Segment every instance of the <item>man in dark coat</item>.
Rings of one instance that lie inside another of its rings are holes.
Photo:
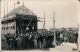
[[[75,43],[77,43],[78,35],[78,33],[75,33],[74,35],[75,37],[74,41],[75,39]]]
[[[60,42],[60,34],[57,30],[56,34],[56,38],[57,44],[58,46]]]

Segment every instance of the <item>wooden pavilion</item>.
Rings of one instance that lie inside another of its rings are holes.
[[[37,14],[36,16],[33,12],[23,5],[22,6],[18,6],[20,7],[14,9],[6,15],[3,17],[1,22],[2,26],[1,34],[4,35],[9,34],[7,33],[15,35],[18,33],[21,34],[21,33],[32,32],[37,32],[37,23],[38,19],[37,18]]]

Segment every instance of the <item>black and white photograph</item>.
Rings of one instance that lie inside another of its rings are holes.
[[[80,50],[79,45],[80,47],[80,40],[79,42],[80,37],[80,33],[79,28],[80,27],[79,23],[80,5],[80,1],[78,0],[70,0],[66,1],[62,0],[60,1],[53,0],[49,1],[49,0],[44,1],[46,0],[41,1],[37,0],[31,1],[33,0],[2,0],[0,1],[1,7],[1,13],[0,11],[1,15],[0,17],[1,25],[0,24],[1,32],[1,50],[4,51],[29,51],[34,52],[32,51],[40,52],[38,51],[43,52],[41,51],[47,52],[45,51],[52,52],[79,52]]]

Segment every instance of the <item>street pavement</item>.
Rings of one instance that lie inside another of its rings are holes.
[[[56,48],[51,48],[44,50],[45,49],[41,50],[43,49],[38,49],[26,50],[21,50],[23,51],[19,50],[21,51],[18,50],[17,52],[19,51],[20,52],[24,51],[25,52],[33,52],[31,51],[36,52],[79,52],[75,49],[77,49],[77,44],[73,43],[64,43],[64,41],[61,45],[54,47]]]
[[[77,49],[77,44],[73,43],[63,43],[59,46],[54,47],[56,48],[50,48],[50,52],[53,52],[51,51],[56,52],[78,52]]]

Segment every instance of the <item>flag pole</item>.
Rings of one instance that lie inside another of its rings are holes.
[[[7,2],[7,18],[8,16],[8,0]]]
[[[5,17],[5,0],[4,1],[4,19]],[[5,32],[4,30],[4,34],[5,36],[6,32],[5,28],[6,30],[5,25],[4,23],[4,28]]]
[[[15,13],[15,2],[14,4],[14,15]]]
[[[19,6],[20,2],[18,1],[17,3],[19,8]]]

